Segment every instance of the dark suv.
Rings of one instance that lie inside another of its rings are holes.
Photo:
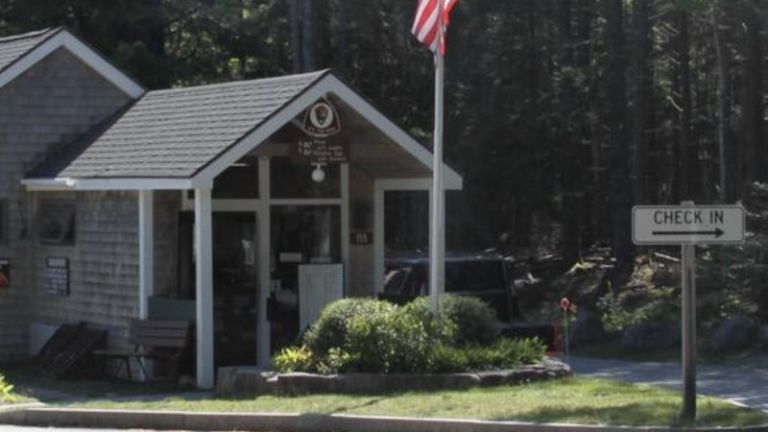
[[[509,323],[520,314],[516,310],[516,300],[509,270],[503,256],[491,253],[471,254],[453,255],[446,257],[445,274],[445,290],[447,294],[478,297],[496,310],[499,320],[503,323]],[[388,300],[397,304],[404,304],[419,296],[429,295],[429,258],[418,255],[399,255],[386,260],[387,273],[383,292],[379,294],[379,298]]]

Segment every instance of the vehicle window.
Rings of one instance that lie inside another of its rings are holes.
[[[497,261],[471,261],[467,262],[450,262],[446,264],[446,292],[467,291],[481,291],[502,290],[506,289],[506,283],[501,263]]]

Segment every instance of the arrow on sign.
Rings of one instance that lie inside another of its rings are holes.
[[[719,228],[715,228],[715,230],[709,231],[653,231],[653,235],[712,235],[716,238],[720,237],[724,234],[723,230]]]

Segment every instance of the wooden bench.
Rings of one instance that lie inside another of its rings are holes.
[[[179,375],[179,363],[189,344],[190,334],[190,326],[188,321],[162,320],[146,320],[136,319],[131,321],[129,329],[129,343],[134,345],[134,350],[104,350],[94,351],[95,355],[102,358],[105,372],[107,360],[118,360],[122,363],[113,375],[118,376],[122,367],[125,367],[128,379],[132,380],[131,364],[130,359],[135,358],[146,380],[148,376],[143,360],[146,359],[167,361],[171,368],[170,379],[177,380]]]

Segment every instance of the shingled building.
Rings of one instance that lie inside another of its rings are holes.
[[[18,361],[31,355],[58,324],[80,322],[108,330],[110,346],[125,346],[129,321],[136,318],[187,319],[195,325],[196,380],[200,388],[212,388],[217,366],[266,363],[273,352],[314,320],[323,305],[342,296],[371,296],[381,289],[384,279],[384,193],[393,190],[430,190],[432,163],[429,151],[381,113],[331,71],[149,92],[68,30],[57,28],[0,39],[0,362]],[[447,187],[461,189],[462,178],[446,166]]]

